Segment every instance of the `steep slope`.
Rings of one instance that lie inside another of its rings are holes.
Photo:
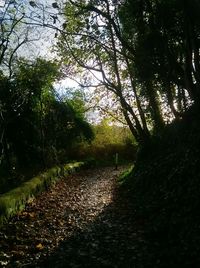
[[[193,107],[185,114],[183,119],[166,127],[161,136],[152,138],[152,143],[140,150],[134,170],[125,178],[122,189],[129,191],[130,198],[134,205],[134,212],[136,216],[144,225],[145,235],[148,245],[145,259],[143,263],[144,267],[200,267],[200,183],[200,113],[197,108]]]

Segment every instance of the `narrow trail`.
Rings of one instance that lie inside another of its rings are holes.
[[[0,266],[5,267],[112,267],[141,267],[141,247],[144,251],[145,244],[140,226],[134,218],[133,212],[130,204],[124,195],[118,195],[116,179],[124,168],[122,167],[117,171],[112,168],[101,168],[84,171],[61,180],[55,185],[28,204],[25,210],[13,218],[4,228],[0,230]]]

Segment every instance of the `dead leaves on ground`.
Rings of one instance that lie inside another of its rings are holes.
[[[98,239],[89,237],[90,233],[95,232],[95,228],[100,232],[105,232],[105,226],[109,229],[115,228],[117,233],[117,228],[124,228],[124,225],[112,221],[112,204],[113,192],[116,182],[116,177],[122,170],[115,171],[111,168],[105,168],[89,171],[85,171],[79,174],[73,175],[61,180],[46,192],[42,193],[37,199],[31,200],[24,211],[18,214],[5,226],[0,231],[0,266],[5,267],[14,267],[29,266],[29,264],[36,265],[39,261],[47,259],[60,245],[62,241],[68,241],[77,232],[84,233],[87,228],[85,235],[91,252],[97,251],[100,246]],[[77,249],[72,246],[68,250],[79,252],[81,259],[87,252],[83,249]],[[104,210],[108,208],[111,205],[109,216],[104,215]],[[112,236],[108,234],[106,238],[112,246]],[[99,223],[96,222],[99,217],[102,217]],[[95,222],[96,226],[91,225]],[[106,225],[102,228],[100,225]],[[89,230],[91,227],[91,232]]]

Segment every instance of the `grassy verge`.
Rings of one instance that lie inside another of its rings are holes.
[[[134,166],[133,165],[126,170],[119,176],[118,181],[119,185],[121,185],[125,184],[129,177],[133,175],[132,174]]]
[[[37,176],[26,182],[22,183],[22,185],[4,194],[0,195],[0,226],[4,224],[8,219],[19,211],[23,209],[28,201],[29,200],[48,188],[49,186],[53,184],[62,177],[74,172],[84,166],[84,162],[76,162],[74,163],[70,163],[65,165],[61,167],[57,166]]]

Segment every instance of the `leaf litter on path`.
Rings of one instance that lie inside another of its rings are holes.
[[[117,171],[109,167],[86,170],[62,179],[27,205],[26,209],[11,219],[0,231],[0,267],[123,267],[141,267],[136,264],[137,260],[140,256],[140,247],[145,247],[141,231],[134,224],[134,219],[130,204],[126,199],[117,194],[117,185],[116,180],[119,175],[125,168],[121,166]]]

